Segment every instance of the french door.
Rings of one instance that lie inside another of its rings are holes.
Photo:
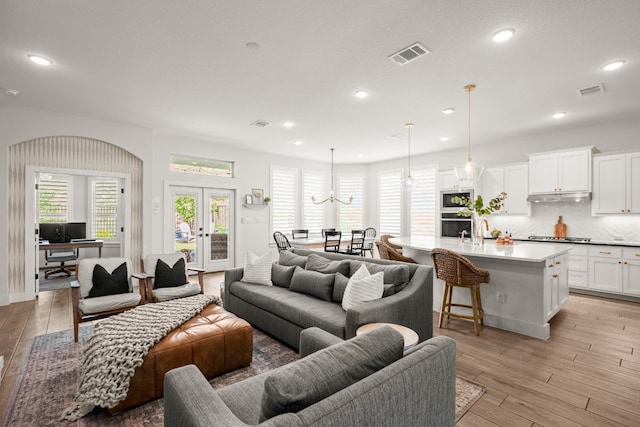
[[[234,218],[234,205],[235,195],[234,190],[196,187],[170,186],[172,206],[172,212],[169,223],[169,232],[172,237],[171,251],[185,253],[188,265],[194,267],[202,268],[206,271],[221,271],[234,267],[234,234],[235,229]]]

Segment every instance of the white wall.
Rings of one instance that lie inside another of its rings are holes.
[[[50,135],[76,135],[106,141],[129,151],[143,160],[144,218],[152,218],[144,223],[144,252],[163,251],[164,208],[157,214],[152,213],[153,197],[158,197],[162,206],[164,202],[164,186],[166,182],[236,189],[237,199],[237,235],[236,264],[241,265],[248,249],[259,254],[271,249],[269,209],[250,211],[241,207],[241,197],[253,188],[263,188],[269,195],[269,168],[270,164],[329,171],[329,158],[316,162],[238,149],[225,142],[157,131],[123,124],[20,107],[2,106],[0,110],[0,149],[4,154],[0,165],[4,166],[0,176],[0,225],[0,242],[8,242],[8,146],[27,140]],[[564,148],[594,145],[602,152],[628,151],[637,150],[640,145],[640,121],[626,121],[596,124],[589,128],[563,130],[554,134],[530,135],[479,146],[472,146],[473,160],[488,167],[529,160],[526,154]],[[236,177],[230,180],[213,177],[194,177],[169,172],[169,157],[171,153],[236,161]],[[336,165],[335,173],[359,171],[366,173],[366,225],[376,226],[378,201],[376,187],[378,171],[405,167],[406,159],[399,153],[399,159],[365,165]],[[439,164],[441,169],[450,168],[466,160],[466,149],[445,150],[435,154],[416,155],[412,159],[412,165]],[[566,218],[571,227],[579,225],[587,229],[604,224],[611,230],[630,228],[637,231],[637,219],[626,220],[601,218],[593,220],[578,218],[589,218],[586,208],[581,214],[578,209],[575,221],[570,213]],[[557,212],[540,211],[535,207],[533,217],[542,219],[537,224],[529,227],[530,219],[506,219],[518,223],[524,234],[546,230],[549,221]],[[0,305],[9,304],[7,276],[8,257],[6,245],[0,243]],[[327,206],[329,223],[336,221],[335,207]],[[251,218],[251,222],[242,222],[242,217]],[[439,143],[443,149],[447,144]]]

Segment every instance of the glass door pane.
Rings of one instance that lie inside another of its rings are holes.
[[[174,187],[173,192],[173,206],[174,236],[174,251],[186,253],[187,263],[193,265],[198,263],[199,254],[198,223],[198,214],[200,203],[201,189],[193,188],[184,188]]]
[[[209,225],[205,237],[209,236],[209,252],[204,267],[206,271],[220,271],[233,267],[234,252],[233,247],[233,192],[229,190],[215,189],[205,189],[205,197],[208,202],[208,216],[205,220]]]

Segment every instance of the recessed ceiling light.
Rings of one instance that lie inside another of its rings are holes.
[[[395,141],[403,141],[405,138],[405,136],[401,134],[393,134],[389,136],[389,138]]]
[[[366,98],[368,95],[368,91],[364,90],[358,90],[355,92],[355,96],[359,98]]]
[[[281,124],[285,127],[290,128],[294,126],[294,123],[290,121],[285,121]]]
[[[27,57],[33,62],[39,65],[48,66],[52,65],[53,63],[51,60],[45,57],[38,55],[32,54],[28,54]]]
[[[445,136],[444,136],[439,139],[442,141],[448,141],[449,139],[449,137]]]
[[[303,144],[303,142],[298,140],[294,142],[294,145],[299,146]]]
[[[6,95],[15,97],[16,96],[19,94],[19,91],[15,89],[13,89],[5,88],[4,91]]]
[[[503,42],[508,40],[514,35],[515,31],[514,29],[510,28],[506,28],[496,31],[491,37],[494,42],[499,42],[497,43]]]
[[[358,154],[357,157],[359,158],[363,158],[366,156],[363,154]]]
[[[556,119],[560,119],[565,117],[567,113],[565,112],[558,112],[554,114],[553,113],[552,118]]]
[[[256,50],[260,48],[260,45],[257,43],[253,42],[249,42],[247,43],[246,44],[246,48],[252,50]]]
[[[617,69],[623,66],[626,62],[625,60],[617,60],[606,64],[601,67],[603,71],[612,71]]]
[[[454,113],[455,109],[451,107],[447,108],[446,108],[442,110],[443,115],[444,114],[448,114],[446,115]]]

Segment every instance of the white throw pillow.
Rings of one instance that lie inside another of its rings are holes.
[[[251,252],[249,251],[246,256],[245,261],[242,281],[247,282],[271,286],[273,285],[271,278],[272,252],[268,252],[259,257]]]
[[[382,298],[384,290],[384,273],[381,271],[371,276],[364,263],[349,280],[344,293],[342,304],[343,309],[347,310],[363,302],[370,301]]]

